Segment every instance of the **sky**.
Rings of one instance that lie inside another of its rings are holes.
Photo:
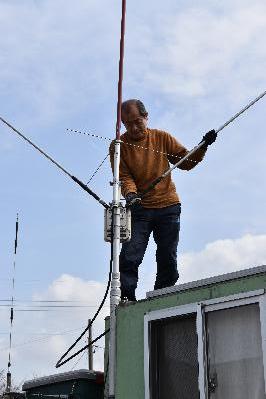
[[[0,123],[0,300],[0,370],[6,370],[8,354],[9,309],[5,300],[10,299],[16,214],[19,213],[19,235],[14,294],[16,302],[13,332],[12,374],[16,385],[31,378],[57,372],[54,366],[61,354],[72,342],[93,315],[103,295],[108,275],[110,247],[103,239],[103,208],[44,158]],[[70,128],[113,138],[115,131],[121,4],[120,0],[0,0],[0,115],[11,123],[51,155],[70,172],[86,182],[108,152],[108,141],[68,132]],[[223,123],[266,89],[266,3],[262,0],[207,0],[203,2],[166,0],[128,0],[126,30],[123,99],[138,98],[144,102],[149,113],[149,127],[168,131],[189,149],[197,144],[207,130],[219,128]],[[266,240],[265,137],[266,101],[265,97],[221,133],[201,164],[189,172],[177,170],[172,175],[182,202],[181,232],[178,253],[180,283],[265,264],[266,260]],[[151,238],[140,272],[137,296],[140,300],[152,289],[156,273],[155,246]],[[110,165],[108,159],[90,184],[91,188],[107,202],[112,200]],[[108,315],[108,302],[92,328],[94,337],[104,330],[104,317]],[[58,371],[88,367],[86,352],[82,358],[73,360]],[[103,369],[103,340],[95,350],[95,369]],[[48,304],[70,306],[63,308],[47,307]],[[65,302],[36,302],[32,301],[69,301]]]

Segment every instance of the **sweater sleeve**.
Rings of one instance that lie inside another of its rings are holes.
[[[121,184],[121,190],[123,197],[124,195],[125,198],[128,193],[137,193],[137,188],[134,180],[122,156],[121,155],[120,162],[120,169],[119,173]],[[112,142],[109,148],[110,159],[111,167],[114,174],[114,142]]]
[[[177,141],[174,137],[167,133],[166,136],[166,146],[168,155],[168,159],[171,164],[175,164],[183,157],[189,152],[182,144]],[[195,167],[198,163],[202,161],[206,152],[207,148],[208,147],[202,147],[198,150],[178,167],[179,169],[186,170],[190,170]]]

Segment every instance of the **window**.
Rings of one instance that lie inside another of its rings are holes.
[[[199,399],[198,380],[198,367],[197,344],[196,321],[196,315],[191,315],[183,317],[170,318],[152,322],[151,325],[151,372],[150,376],[152,399],[167,399],[171,398],[194,399]]]
[[[211,312],[207,314],[206,324],[207,332],[207,337],[209,397],[213,399],[231,398],[238,399],[264,399],[265,395],[263,371],[263,361],[259,303]]]
[[[266,399],[265,391],[266,361],[266,300],[263,290],[250,293],[240,294],[233,297],[221,298],[196,304],[151,312],[145,316],[144,336],[145,346],[144,350],[145,372],[145,399],[255,399]]]

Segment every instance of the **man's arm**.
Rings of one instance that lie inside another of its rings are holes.
[[[217,135],[214,130],[207,133],[203,136],[204,145],[200,148],[186,160],[177,168],[185,170],[190,170],[195,167],[198,163],[202,161],[209,145],[211,145],[215,140]],[[169,163],[175,164],[182,158],[187,155],[189,151],[173,137],[167,133],[167,153],[172,155],[168,156]]]
[[[121,191],[124,198],[130,193],[137,193],[137,188],[134,180],[125,162],[121,156],[120,161],[120,168],[119,173],[121,184]],[[110,157],[110,161],[113,173],[114,171],[114,142],[112,142],[109,148]]]

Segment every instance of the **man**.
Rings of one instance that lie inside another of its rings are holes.
[[[135,203],[132,207],[132,237],[130,241],[123,244],[120,257],[121,297],[132,301],[136,301],[135,292],[138,280],[138,268],[142,261],[146,250],[149,238],[152,232],[157,248],[156,252],[157,272],[154,289],[164,288],[175,284],[179,276],[177,269],[177,247],[179,239],[181,204],[170,174],[142,198],[141,203]],[[122,193],[126,200],[127,204],[131,204],[138,199],[138,195],[143,191],[158,177],[169,168],[169,162],[174,164],[188,153],[188,150],[169,134],[160,130],[147,128],[148,114],[144,105],[140,100],[132,99],[122,103],[122,121],[127,131],[121,136],[121,148],[120,177]],[[189,159],[180,165],[180,169],[189,170],[199,163],[203,158],[208,146],[214,142],[217,136],[215,131],[210,131],[203,138],[205,145],[200,149]],[[110,147],[111,163],[113,169],[113,161],[114,147],[112,142]]]

